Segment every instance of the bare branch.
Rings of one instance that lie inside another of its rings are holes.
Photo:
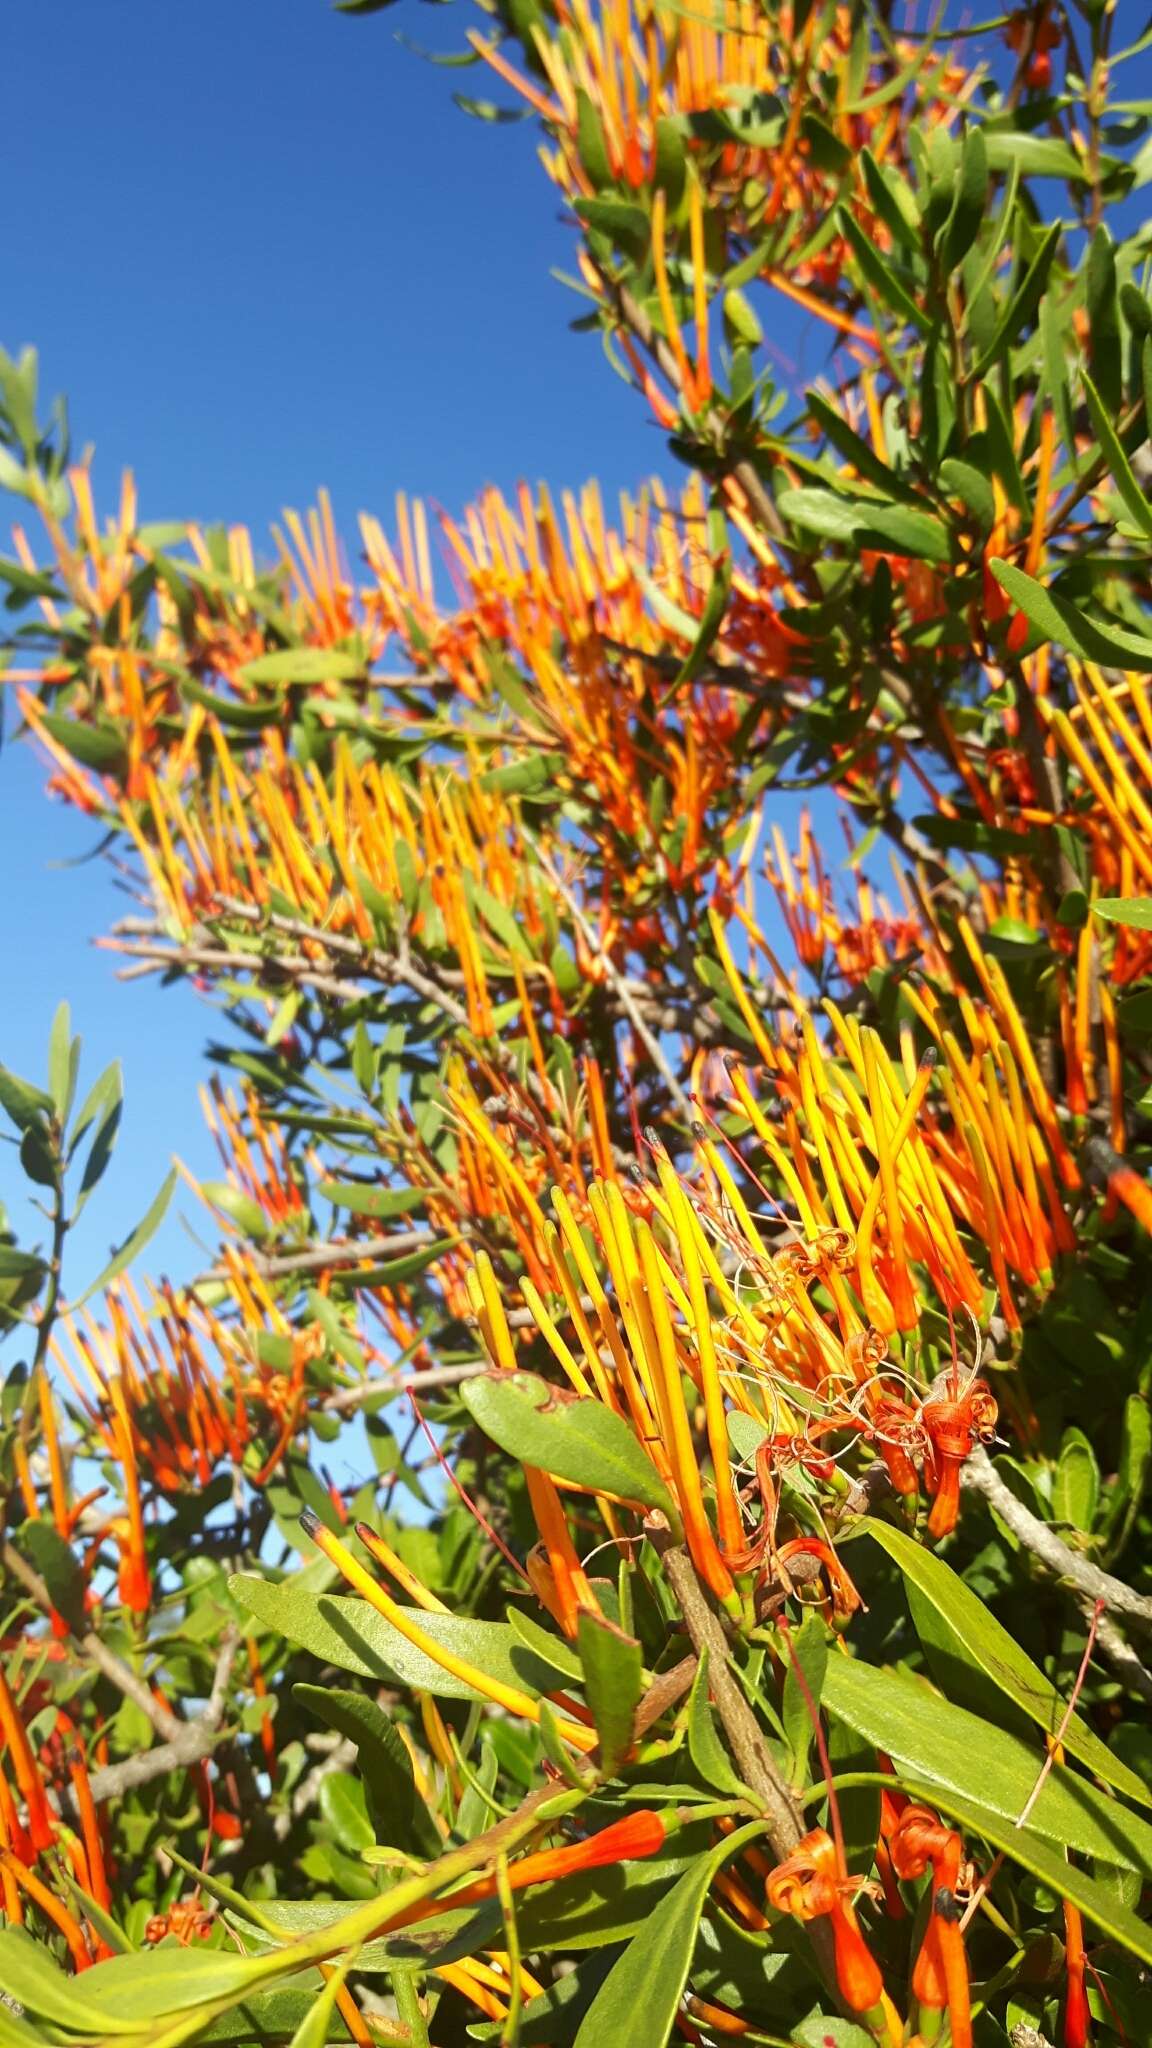
[[[217,1660],[210,1697],[202,1713],[188,1723],[177,1723],[177,1733],[171,1740],[118,1763],[98,1769],[90,1774],[91,1795],[97,1803],[122,1797],[124,1793],[175,1770],[186,1769],[204,1760],[224,1735],[223,1722],[229,1681],[240,1638],[238,1629],[227,1630]]]
[[[962,1473],[964,1488],[981,1494],[1017,1539],[1058,1581],[1068,1584],[1094,1603],[1102,1600],[1111,1614],[1126,1616],[1146,1627],[1152,1627],[1152,1598],[1140,1594],[1068,1547],[1051,1527],[1032,1514],[1009,1489],[982,1448],[977,1448],[970,1456]]]
[[[156,1699],[149,1688],[124,1661],[105,1645],[92,1630],[72,1637],[83,1659],[100,1671],[121,1693],[138,1707],[166,1742],[177,1741],[187,1728],[169,1708]],[[51,1615],[54,1610],[50,1592],[43,1579],[23,1558],[8,1539],[0,1548],[0,1558],[5,1570],[20,1583],[45,1615]]]

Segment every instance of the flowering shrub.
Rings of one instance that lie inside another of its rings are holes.
[[[109,936],[131,976],[189,977],[225,1019],[204,1104],[221,1175],[189,1190],[216,1248],[181,1282],[133,1276],[181,1173],[89,1285],[67,1243],[110,1158],[123,1105],[117,1067],[80,1092],[80,1046],[61,1008],[42,1086],[0,1069],[0,1110],[48,1224],[43,1245],[0,1235],[0,1322],[15,1358],[0,1391],[5,1514],[0,1561],[0,2048],[76,2043],[455,2043],[939,2048],[1136,2043],[1152,2037],[1149,1465],[1152,998],[1149,231],[1131,203],[1147,173],[1113,7],[1040,0],[982,32],[895,31],[883,5],[646,6],[495,0],[471,50],[532,119],[571,223],[583,318],[667,434],[687,478],[605,507],[594,485],[557,503],[528,488],[436,522],[416,500],[342,544],[326,498],[259,549],[246,532],[142,526],[130,480],[106,520],[57,416],[38,420],[34,356],[0,357],[0,479],[23,498],[8,560],[7,685],[55,796],[90,815],[137,904]],[[822,327],[828,355],[810,390],[782,381],[765,333],[781,295]]]

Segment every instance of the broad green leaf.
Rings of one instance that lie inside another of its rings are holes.
[[[268,1236],[272,1227],[267,1216],[256,1200],[227,1181],[208,1180],[200,1183],[200,1192],[211,1205],[219,1211],[247,1237],[260,1241]]]
[[[322,1778],[319,1790],[319,1804],[322,1821],[337,1846],[351,1856],[358,1857],[375,1843],[375,1835],[367,1813],[363,1787],[357,1779],[346,1771],[330,1771]]]
[[[119,1061],[114,1061],[103,1073],[86,1099],[70,1138],[71,1155],[75,1154],[79,1140],[91,1125],[95,1126],[82,1172],[79,1194],[74,1213],[78,1214],[92,1191],[99,1183],[108,1164],[117,1138],[123,1109],[122,1075]]]
[[[1152,1455],[1152,1414],[1146,1393],[1139,1391],[1128,1396],[1125,1404],[1116,1477],[1107,1499],[1104,1519],[1105,1547],[1108,1559],[1112,1561],[1122,1553],[1131,1535],[1142,1501]]]
[[[499,1905],[495,1900],[481,1905],[440,1912],[394,1934],[366,1942],[357,1957],[357,1970],[366,1974],[388,1973],[399,1963],[434,1965],[458,1960],[490,1946],[501,1925]],[[266,1928],[252,1925],[245,1916],[233,1910],[229,1915],[252,1947],[266,1953],[285,1935],[297,1938],[337,1925],[360,1905],[359,1899],[342,1898],[322,1901],[264,1900],[261,1908],[282,1933],[272,1937]]]
[[[874,2048],[875,2035],[868,2033],[856,2023],[840,2016],[811,2015],[792,2029],[790,2037],[796,2048]]]
[[[98,1991],[59,1970],[44,1947],[21,1928],[5,1927],[0,1928],[0,1987],[36,2019],[43,2019],[72,2033],[94,2032],[98,2038],[108,2029],[111,2018],[124,2019],[127,2032],[144,2032],[146,2022],[131,2023],[131,2016],[104,2006]],[[84,1973],[85,1978],[96,1976],[94,1971]]]
[[[377,1840],[415,1854],[435,1856],[442,1844],[423,1800],[417,1798],[411,1759],[391,1720],[374,1700],[349,1690],[296,1683],[292,1695],[321,1721],[356,1743],[360,1771]]]
[[[1093,233],[1084,267],[1085,299],[1089,330],[1088,342],[1093,384],[1103,403],[1113,416],[1119,411],[1123,396],[1123,364],[1116,285],[1116,259],[1113,243],[1106,227],[1100,223]]]
[[[575,2048],[606,2048],[606,2043],[633,2041],[641,2016],[645,2048],[664,2048],[670,2038],[692,1961],[703,1905],[715,1875],[732,1854],[763,1831],[763,1823],[755,1822],[731,1834],[709,1854],[699,1856],[673,1889],[667,1893],[607,1976],[587,2012],[576,2037]]]
[[[930,1602],[965,1655],[1046,1734],[1054,1734],[1063,1721],[1067,1701],[981,1600],[941,1558],[895,1527],[870,1519],[852,1534],[866,1534],[890,1555],[904,1576]],[[1102,1742],[1081,1715],[1074,1713],[1063,1735],[1064,1750],[1105,1782],[1136,1802],[1152,1806],[1152,1790]]]
[[[945,269],[952,271],[960,264],[979,234],[985,218],[989,184],[989,163],[984,134],[979,127],[970,128],[964,139],[951,209],[938,238]]]
[[[951,538],[945,525],[933,516],[908,506],[883,503],[875,499],[846,499],[827,489],[805,487],[781,492],[778,502],[781,513],[796,524],[831,539],[877,547],[896,554],[944,563],[951,560]]]
[[[1046,641],[1050,640],[1103,665],[1131,668],[1143,673],[1152,673],[1152,639],[1139,636],[1114,623],[1101,624],[1074,609],[1072,605],[1014,565],[995,558],[989,563],[997,580]]]
[[[69,1310],[73,1311],[105,1287],[125,1269],[151,1239],[164,1216],[176,1181],[176,1170],[172,1169],[139,1224],[114,1254],[103,1270],[78,1298],[69,1304]]]
[[[905,1674],[870,1668],[852,1657],[838,1656],[829,1660],[822,1701],[827,1709],[892,1758],[900,1771],[941,1792],[967,1793],[973,1781],[973,1760],[978,1758],[981,1803],[1012,1825],[1030,1798],[1045,1757],[1041,1741],[1035,1746],[946,1701],[921,1682]],[[1053,1767],[1030,1813],[1029,1830],[1060,1846],[1152,1874],[1152,1826],[1059,1764]]]
[[[42,1090],[23,1080],[5,1067],[0,1066],[0,1106],[19,1131],[23,1132],[39,1124],[53,1112],[52,1097]]]
[[[256,1576],[239,1575],[228,1580],[232,1597],[263,1626],[287,1638],[325,1663],[360,1676],[405,1684],[438,1697],[472,1699],[482,1697],[472,1686],[444,1670],[364,1601],[337,1595],[316,1596],[296,1591],[291,1582],[276,1586]],[[507,1624],[478,1621],[454,1614],[404,1609],[423,1635],[503,1684],[536,1694],[555,1689],[556,1673],[536,1660]]]
[[[246,685],[259,685],[264,683],[317,684],[335,680],[353,680],[365,676],[367,664],[363,655],[335,649],[303,647],[279,650],[259,656],[245,664],[239,671],[239,680]]]
[[[1052,176],[1068,181],[1084,181],[1091,175],[1085,163],[1069,145],[1055,138],[1020,131],[990,132],[984,130],[988,167],[995,172],[1017,168],[1022,175],[1035,177]]]
[[[479,1426],[508,1454],[559,1479],[675,1515],[675,1508],[661,1479],[627,1423],[597,1400],[581,1398],[556,1388],[534,1374],[501,1372],[469,1380],[461,1389],[462,1399]]]
[[[254,1985],[258,1976],[253,1959],[220,1950],[165,1946],[114,1957],[83,1973],[83,2003],[99,2008],[106,2021],[121,2029],[129,2025],[133,2034],[146,2029],[149,2021],[230,1996],[241,1996],[249,1985]]]
[[[30,1562],[46,1583],[56,1612],[79,1634],[88,1626],[85,1616],[86,1581],[79,1562],[70,1545],[51,1523],[43,1519],[30,1519],[24,1523],[17,1536],[17,1548]]]
[[[408,1213],[424,1204],[427,1198],[426,1190],[417,1188],[386,1188],[366,1186],[359,1183],[343,1183],[327,1181],[318,1184],[315,1191],[318,1196],[351,1213],[382,1219]]]
[[[579,1614],[577,1641],[583,1671],[585,1697],[600,1739],[600,1769],[604,1776],[613,1777],[632,1749],[634,1715],[641,1696],[643,1662],[640,1643],[606,1618],[585,1610]]]
[[[255,1993],[195,2034],[196,2048],[269,2048],[269,2043],[284,2042],[315,2008],[316,1988],[295,1984],[272,1991]],[[344,2043],[352,2038],[339,2014],[329,2017],[326,2032],[328,2043]]]
[[[576,138],[577,153],[582,167],[588,176],[595,191],[599,192],[612,183],[612,169],[600,116],[588,94],[582,88],[577,90],[577,115]]]
[[[1095,434],[1100,445],[1100,451],[1124,504],[1136,525],[1147,535],[1152,536],[1152,508],[1139,483],[1112,423],[1112,416],[1088,373],[1082,370],[1081,377]]]
[[[1152,930],[1152,897],[1132,898],[1098,898],[1091,905],[1092,910],[1107,921],[1143,930]]]

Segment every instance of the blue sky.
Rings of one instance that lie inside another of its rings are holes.
[[[22,195],[8,222],[3,346],[38,346],[44,392],[68,394],[77,446],[95,444],[98,500],[110,502],[124,464],[136,469],[144,516],[245,519],[259,535],[285,506],[303,506],[327,483],[346,532],[360,508],[387,514],[398,488],[460,506],[488,482],[578,483],[594,472],[613,491],[667,466],[662,438],[604,361],[597,339],[568,331],[578,303],[548,273],[566,261],[568,241],[529,126],[486,127],[452,106],[453,89],[486,96],[478,71],[435,69],[398,44],[396,26],[420,43],[459,44],[473,12],[404,5],[365,21],[336,16],[319,0],[198,0],[179,8],[144,0],[62,0],[9,21],[4,153]],[[94,1268],[151,1197],[173,1150],[204,1172],[213,1164],[195,1100],[210,1015],[189,990],[115,981],[115,960],[89,944],[124,906],[105,863],[60,869],[94,844],[93,827],[43,796],[41,770],[28,749],[8,745],[0,759],[0,837],[9,884],[0,893],[0,949],[9,969],[0,1017],[0,1061],[37,1077],[56,1001],[69,997],[90,1071],[119,1053],[127,1071],[126,1115],[113,1170],[78,1234],[78,1256]],[[186,1272],[190,1250],[177,1223],[169,1223],[148,1262]],[[0,1195],[13,1188],[0,1159]]]
[[[260,534],[285,506],[303,506],[326,483],[346,533],[361,508],[387,515],[398,488],[459,507],[488,482],[578,484],[595,473],[610,493],[671,467],[661,435],[606,363],[597,338],[568,331],[579,304],[548,272],[569,262],[570,243],[529,126],[489,127],[453,107],[451,91],[508,99],[479,69],[437,70],[397,43],[396,29],[420,43],[459,48],[475,10],[404,3],[364,21],[337,16],[320,0],[56,0],[12,11],[5,35],[8,87],[0,152],[10,171],[3,345],[39,347],[44,391],[68,394],[77,446],[94,443],[98,502],[111,503],[123,465],[135,467],[145,518],[244,519]],[[87,1046],[87,1074],[118,1053],[127,1069],[126,1121],[103,1201],[89,1206],[77,1247],[90,1271],[150,1199],[174,1150],[203,1172],[213,1164],[195,1100],[210,1015],[189,990],[116,983],[114,958],[89,944],[124,907],[104,862],[63,869],[94,843],[92,826],[43,797],[41,770],[28,749],[8,746],[0,758],[0,954],[8,968],[0,1014],[0,1061],[38,1078],[54,1004],[67,995]],[[823,332],[784,313],[773,334],[813,376],[826,356]],[[148,1263],[186,1273],[190,1248],[172,1220]]]

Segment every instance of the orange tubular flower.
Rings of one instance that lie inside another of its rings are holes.
[[[913,1993],[921,2007],[936,2012],[947,2009],[954,2048],[973,2048],[967,1960],[956,1896],[963,1859],[963,1842],[957,1831],[947,1828],[932,1811],[916,1804],[906,1806],[893,1833],[890,1846],[893,1867],[901,1879],[917,1880],[931,1867],[932,1897],[930,1919],[911,1979]]]
[[[959,1512],[960,1474],[965,1461],[977,1442],[988,1443],[995,1437],[998,1407],[985,1381],[974,1377],[958,1388],[959,1375],[950,1371],[939,1380],[921,1407],[921,1421],[930,1445],[934,1498],[927,1531],[935,1540],[953,1531]]]
[[[1091,2018],[1086,1989],[1086,1955],[1084,1943],[1082,1918],[1079,1908],[1066,1899],[1063,1904],[1065,1930],[1065,1959],[1067,1978],[1063,2020],[1062,2048],[1091,2048]]]
[[[49,1848],[55,1839],[56,1832],[44,1787],[24,1725],[4,1672],[0,1668],[0,1732],[4,1747],[11,1758],[16,1781],[28,1814],[28,1828],[33,1850],[40,1851]]]
[[[882,1975],[860,1929],[850,1895],[858,1889],[857,1881],[846,1877],[839,1868],[835,1844],[826,1830],[816,1828],[804,1836],[791,1857],[774,1869],[767,1880],[768,1903],[777,1911],[790,1913],[805,1922],[826,1916],[830,1921],[834,1947],[837,1984],[846,2004],[876,2027],[884,2027],[894,2048],[898,2048],[903,2033],[885,1992]]]
[[[554,1882],[577,1873],[654,1855],[663,1847],[669,1830],[669,1817],[653,1810],[639,1809],[584,1840],[527,1855],[508,1865],[508,1882],[514,1891],[542,1882]],[[424,1901],[387,1926],[391,1930],[459,1906],[480,1903],[496,1895],[499,1882],[493,1872],[444,1896]]]

